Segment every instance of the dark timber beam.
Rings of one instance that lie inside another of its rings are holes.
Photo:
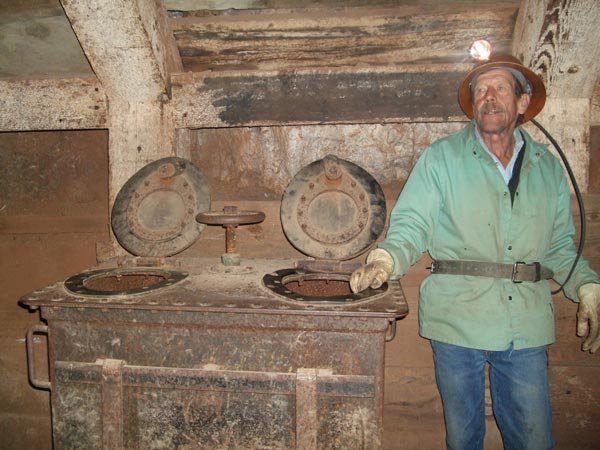
[[[172,77],[173,100],[175,104],[176,127],[185,128],[283,125],[292,124],[426,122],[467,120],[458,106],[456,96],[458,85],[471,65],[411,65],[400,67],[373,68],[360,70],[327,68],[287,72],[257,72],[247,71],[220,73],[197,73],[177,74]]]
[[[171,20],[171,25],[181,55],[185,70],[197,72],[207,70],[288,70],[315,67],[404,64],[415,63],[447,63],[467,61],[467,50],[472,40],[484,37],[492,41],[497,51],[506,52],[510,46],[518,4],[503,2],[483,6],[478,2],[467,2],[454,4],[385,7],[329,8],[325,9],[237,11],[207,16],[190,16]]]

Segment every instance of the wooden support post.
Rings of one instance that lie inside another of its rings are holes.
[[[164,8],[159,0],[142,0],[127,2],[116,0],[99,0],[91,3],[86,0],[62,0],[62,4],[86,56],[105,90],[109,105],[108,114],[109,142],[109,203],[110,209],[117,194],[125,182],[138,170],[150,162],[175,153],[175,129],[170,101],[170,72],[183,70]],[[110,257],[112,252],[105,247],[99,255],[99,259]],[[110,245],[116,254],[122,252],[113,238]]]
[[[600,4],[595,0],[574,0],[566,1],[544,0],[522,0],[513,35],[512,53],[541,76],[545,83],[548,95],[547,103],[538,120],[554,137],[566,153],[572,165],[581,189],[586,193],[588,186],[588,176],[590,145],[590,103],[600,69],[600,27]]]

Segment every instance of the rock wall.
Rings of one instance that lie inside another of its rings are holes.
[[[211,182],[211,189],[215,198],[249,200],[279,199],[292,178],[304,166],[329,154],[348,160],[362,167],[375,177],[386,191],[397,193],[405,181],[417,158],[431,142],[439,138],[462,128],[465,123],[420,123],[416,124],[292,126],[195,130],[193,134],[191,158]]]

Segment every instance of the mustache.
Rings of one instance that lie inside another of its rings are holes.
[[[499,105],[491,103],[486,103],[480,108],[480,112],[485,114],[496,113],[500,113],[505,112],[505,109],[503,108]]]

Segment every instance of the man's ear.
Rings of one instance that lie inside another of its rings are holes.
[[[519,114],[523,114],[525,113],[527,109],[531,99],[530,95],[526,93],[521,95],[517,102],[518,112]]]

